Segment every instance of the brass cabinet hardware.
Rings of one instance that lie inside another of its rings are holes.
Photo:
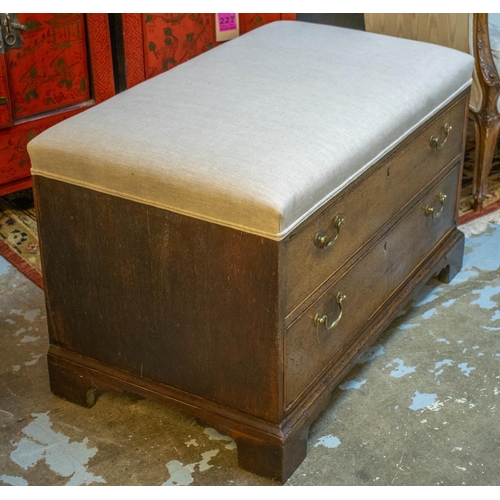
[[[23,43],[22,39],[19,34],[18,30],[28,30],[27,26],[17,22],[17,14],[2,13],[0,16],[0,21],[1,35],[3,35],[3,40],[6,46],[5,49],[16,48],[20,48]]]
[[[342,303],[346,298],[346,297],[342,292],[338,292],[336,297],[336,301],[339,307],[339,313],[336,319],[328,326],[328,315],[324,315],[316,314],[313,321],[315,326],[322,325],[328,330],[332,329],[338,325],[342,317],[343,312]]]
[[[328,240],[328,236],[324,232],[320,232],[316,233],[314,240],[314,244],[319,248],[324,249],[330,247],[337,239],[339,235],[340,231],[340,226],[343,224],[344,220],[343,216],[341,214],[337,214],[334,219],[333,224],[334,228],[336,229],[336,233],[334,237]]]
[[[443,148],[444,145],[447,141],[449,134],[449,133],[452,129],[452,126],[448,124],[450,123],[446,123],[443,127],[444,134],[444,138],[441,140],[437,137],[433,135],[431,136],[430,141],[430,146],[439,150]]]
[[[0,96],[0,106],[6,106],[8,103],[7,97],[3,96]]]
[[[425,208],[425,214],[428,215],[432,215],[432,219],[436,219],[440,217],[443,211],[444,205],[444,201],[446,200],[447,196],[447,195],[442,192],[441,191],[437,197],[441,205],[441,206],[438,212],[434,207],[430,207],[428,204]]]

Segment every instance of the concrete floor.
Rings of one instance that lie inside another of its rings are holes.
[[[464,269],[449,286],[432,281],[356,366],[332,395],[329,406],[311,427],[308,456],[286,485],[500,485],[500,225],[490,225],[484,234],[467,239]],[[92,409],[85,409],[59,399],[50,393],[45,358],[48,344],[43,292],[0,257],[0,485],[273,485],[277,484],[238,468],[235,443],[211,429],[199,426],[190,416],[132,396],[103,395]]]

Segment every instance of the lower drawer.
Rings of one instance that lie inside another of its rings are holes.
[[[285,335],[285,406],[291,405],[303,392],[341,353],[351,342],[363,326],[424,259],[449,229],[454,226],[459,169],[458,165],[439,182],[394,226],[359,260],[349,269],[288,328]]]

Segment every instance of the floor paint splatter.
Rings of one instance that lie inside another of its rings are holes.
[[[455,303],[456,301],[456,299],[451,299],[447,301],[441,304],[441,305],[445,307],[449,307]]]
[[[201,454],[203,460],[190,464],[184,465],[177,460],[173,460],[167,463],[166,466],[171,476],[167,481],[162,484],[162,486],[186,486],[192,483],[194,479],[192,475],[197,466],[200,473],[208,470],[214,466],[208,462],[219,453],[219,450],[215,449],[214,450],[210,450]]]
[[[26,343],[35,342],[41,338],[39,337],[35,337],[26,335],[21,339],[21,343]]]
[[[192,483],[194,479],[193,480],[192,474],[194,470],[195,464],[189,464],[185,466],[177,460],[174,460],[167,463],[166,466],[170,475],[170,479],[163,483],[162,486],[186,486]]]
[[[221,434],[216,430],[212,428],[207,428],[204,430],[204,434],[208,436],[209,440],[214,440],[231,441],[232,439],[228,436],[223,435]]]
[[[458,285],[467,281],[471,278],[478,276],[480,274],[476,271],[472,271],[472,270],[467,271],[462,268],[462,271],[447,285],[451,286],[455,286]]]
[[[423,294],[423,298],[418,298],[414,301],[414,306],[416,307],[420,307],[433,301],[439,297],[440,296],[435,293],[428,294],[425,290],[418,295],[421,297]],[[441,291],[441,287],[439,287],[433,290],[436,292]]]
[[[437,313],[437,310],[434,308],[431,309],[422,314],[422,316],[424,319],[428,319],[433,316],[433,315]]]
[[[468,363],[462,363],[458,365],[458,366],[465,375],[465,376],[469,377],[471,372],[472,371],[476,369],[475,367],[468,367]]]
[[[31,366],[37,363],[39,359],[44,355],[41,354],[37,355],[33,355],[32,353],[32,358],[31,360],[24,363],[24,365],[29,366]]]
[[[0,481],[3,481],[5,484],[15,486],[28,486],[29,484],[26,480],[21,477],[17,477],[4,475],[0,477]]]
[[[365,381],[367,380],[358,381],[360,382],[353,380],[343,383],[338,387],[342,390],[354,389],[358,389],[367,382]]]
[[[386,365],[386,367],[390,367],[394,364],[398,364],[399,366],[391,371],[390,375],[395,378],[400,378],[407,374],[412,373],[416,371],[416,367],[414,365],[413,367],[407,366],[404,365],[404,361],[401,359],[397,358],[392,361],[393,362]]]
[[[419,324],[403,324],[399,325],[399,327],[400,330],[405,330],[419,326],[421,325]]]
[[[8,273],[11,267],[7,260],[6,260],[2,257],[0,257],[0,276]]]
[[[437,376],[443,373],[444,369],[439,369],[445,366],[452,366],[453,362],[451,359],[445,359],[441,361],[436,363],[434,369],[429,371]]]
[[[468,239],[466,249],[472,249],[475,251],[469,251],[464,255],[463,268],[464,271],[476,268],[485,271],[493,271],[498,269],[498,257],[496,253],[491,251],[492,248],[500,248],[500,233],[499,226],[497,226],[490,224],[491,232],[488,231],[481,235]],[[463,270],[460,274],[464,275]],[[452,284],[456,280],[452,280]]]
[[[477,290],[473,290],[472,293],[480,296],[479,298],[471,303],[471,305],[478,305],[484,309],[492,309],[498,306],[498,304],[496,301],[492,301],[491,298],[496,295],[500,294],[500,286],[494,287],[487,285],[483,289]]]
[[[323,436],[318,439],[314,446],[315,447],[322,446],[333,449],[333,448],[337,448],[341,443],[338,437],[331,435],[326,435],[328,436]]]
[[[417,410],[425,408],[435,403],[437,398],[437,394],[419,393],[419,391],[415,391],[412,404],[408,407],[413,410]]]
[[[14,314],[19,316],[23,316],[27,321],[32,322],[35,320],[40,313],[40,309],[36,309],[28,311],[24,313],[21,310],[13,309],[10,312],[10,314]]]
[[[209,461],[219,453],[219,449],[213,449],[215,450],[210,450],[206,452],[202,453],[202,459],[199,463],[199,471],[202,472],[208,470],[214,466],[210,464],[209,465]]]
[[[204,432],[209,438],[209,440],[227,441],[231,442],[225,446],[226,449],[231,450],[236,449],[236,444],[232,439],[231,437],[220,434],[219,432],[212,428],[206,428]]]
[[[88,460],[97,454],[98,448],[88,448],[88,439],[86,438],[81,442],[69,442],[69,437],[61,433],[54,432],[48,413],[31,414],[35,419],[22,430],[26,437],[16,444],[16,448],[10,455],[12,461],[17,464],[25,470],[44,460],[52,471],[64,477],[71,478],[67,484],[73,486],[96,483],[107,483],[104,479],[87,471]]]

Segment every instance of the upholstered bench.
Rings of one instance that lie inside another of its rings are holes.
[[[362,32],[298,22],[277,22],[248,33],[47,130],[29,144],[37,203],[51,345],[48,356],[51,389],[57,395],[90,407],[100,391],[129,391],[192,413],[197,419],[235,438],[241,467],[284,482],[306,456],[308,427],[327,402],[333,388],[421,285],[435,273],[448,282],[461,267],[464,237],[457,229],[458,199],[464,144],[464,128],[473,63],[471,56],[438,46]]]

